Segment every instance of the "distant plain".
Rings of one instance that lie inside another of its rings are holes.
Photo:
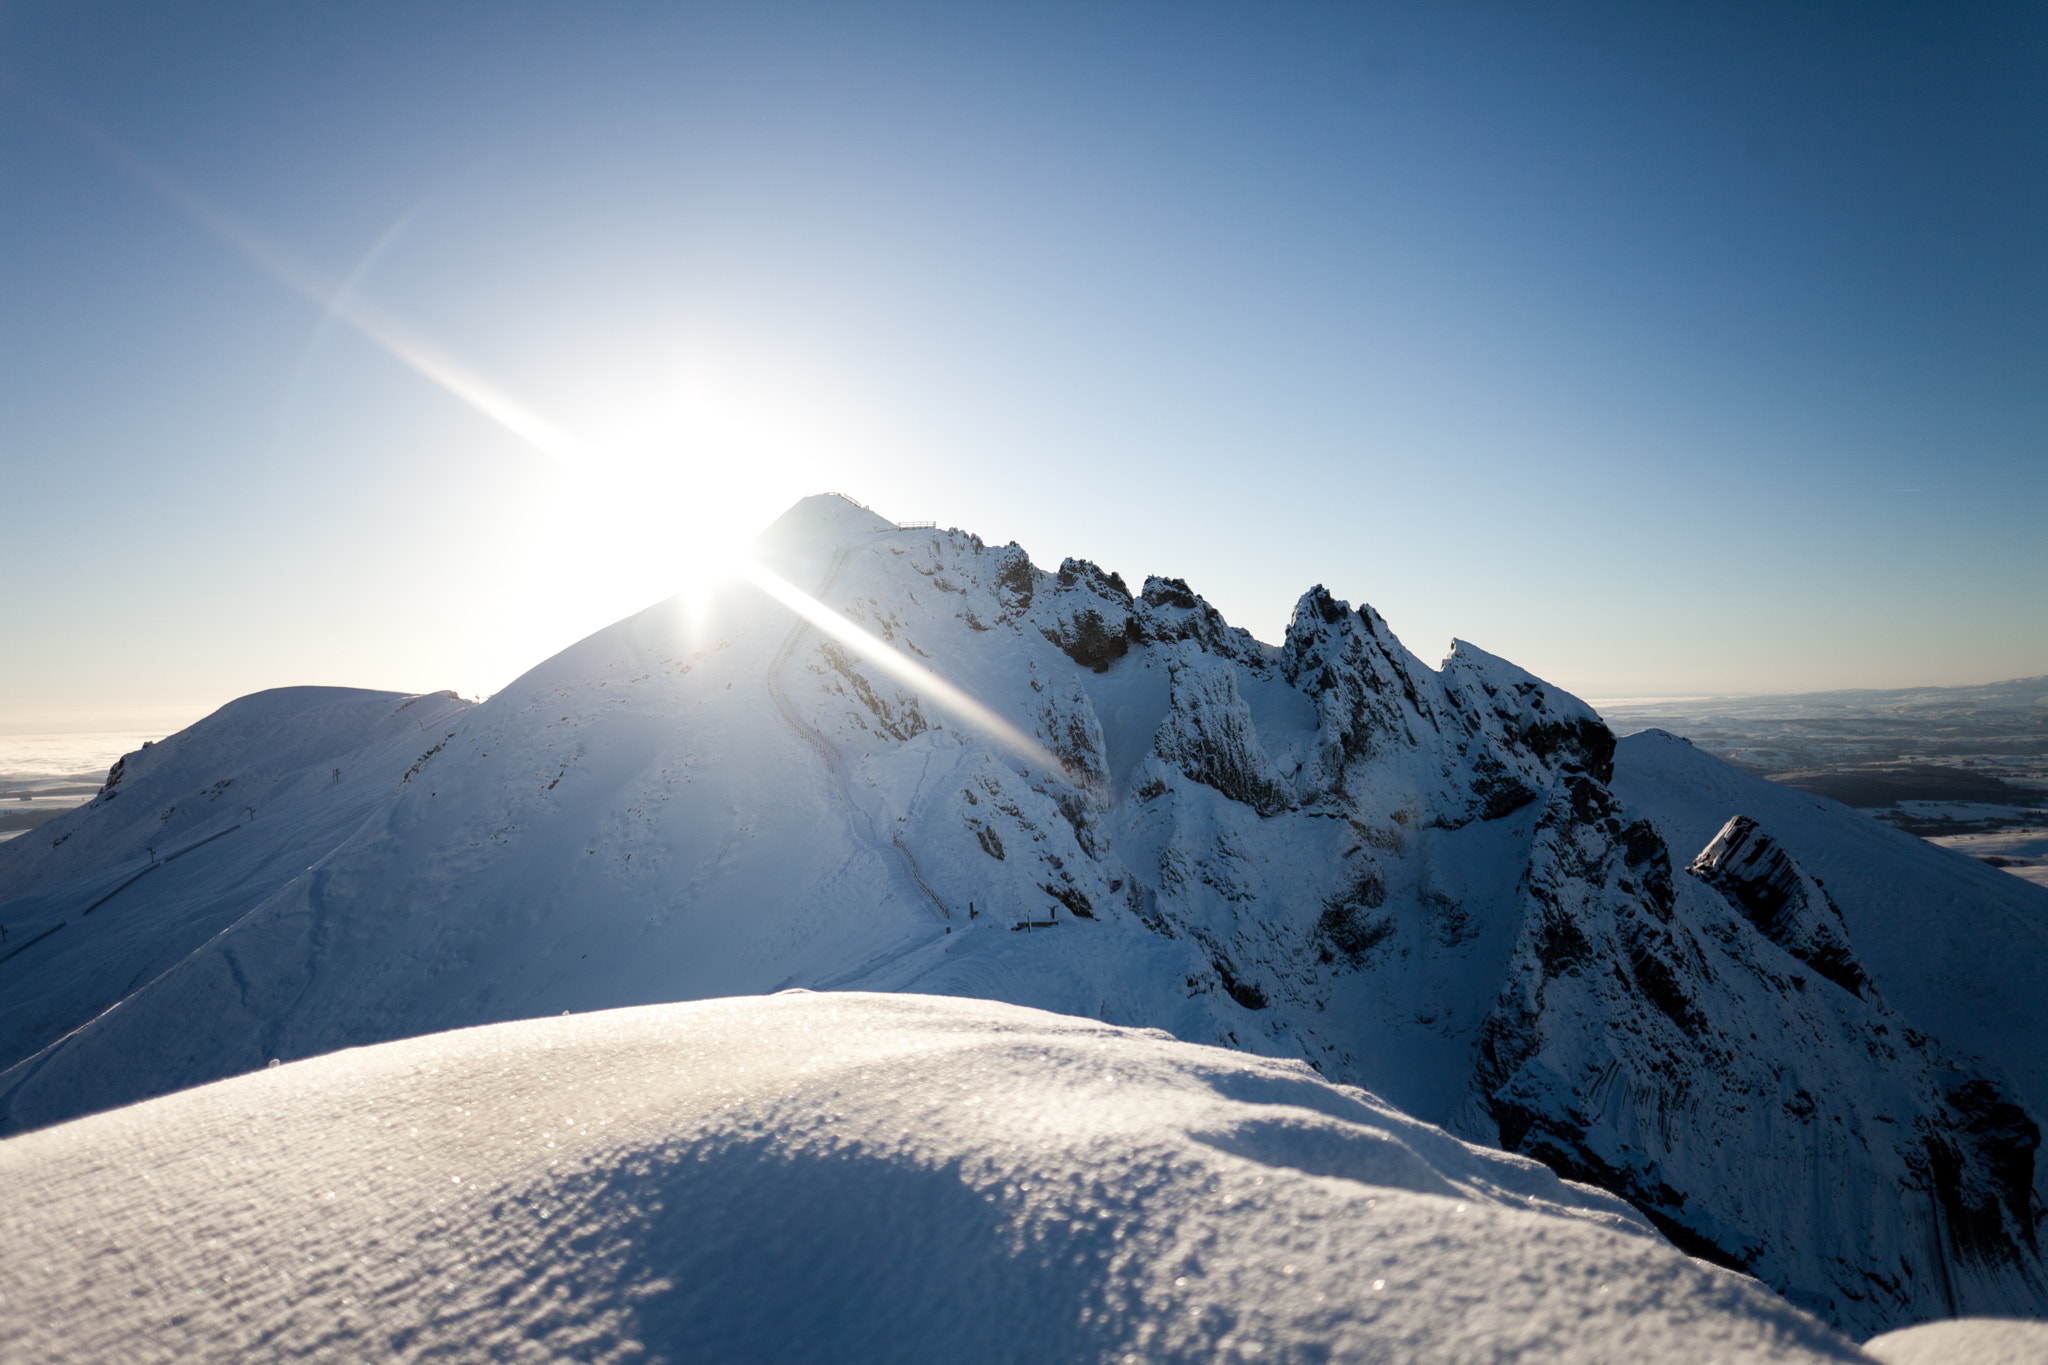
[[[140,746],[144,739],[128,731],[43,734],[0,734],[0,842],[15,838],[84,802],[99,790],[111,765],[123,754]]]
[[[1843,802],[1906,832],[1961,851],[2037,884],[2048,886],[2048,676],[1975,686],[1886,690],[1850,690],[1803,694],[1618,700],[1594,703],[1619,736],[1655,728],[1683,736],[1714,756],[1776,782]]]

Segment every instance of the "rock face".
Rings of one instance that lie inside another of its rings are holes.
[[[1845,990],[1860,996],[1866,992],[1867,979],[1851,948],[1842,914],[1821,883],[1805,874],[1789,855],[1748,816],[1736,815],[1694,861],[1688,870],[1723,893],[1769,939]]]
[[[1546,815],[1530,883],[1533,902],[1501,1000],[1483,1031],[1476,1101],[1458,1126],[1472,1134],[1491,1121],[1506,1148],[1537,1156],[1560,1172],[1622,1194],[1693,1254],[1753,1273],[1809,1309],[1859,1328],[1966,1312],[2035,1312],[2042,1286],[2034,1160],[2040,1132],[2002,1078],[1962,1066],[1888,1007],[1864,974],[1826,892],[1750,819],[1734,818],[1674,887],[1661,842],[1645,824],[1622,825],[1609,795],[1584,782]]]
[[[331,761],[371,783],[346,802],[303,783],[179,865],[184,906],[239,906],[226,926],[155,900],[155,873],[35,951],[45,989],[38,1033],[1,1036],[0,1120],[17,1130],[289,1058],[466,1024],[797,986],[929,992],[1003,1000],[1307,1062],[1331,1080],[1365,1086],[1417,1117],[1526,1154],[1625,1196],[1690,1252],[1748,1270],[1828,1320],[1862,1333],[1950,1313],[2048,1313],[2038,1242],[2042,1210],[2028,1103],[1999,1072],[1912,1029],[1859,960],[1845,926],[1855,917],[1759,829],[1730,827],[1683,873],[1663,833],[1615,796],[1616,739],[1585,703],[1464,642],[1433,670],[1400,645],[1377,613],[1311,588],[1276,648],[1231,627],[1183,581],[1153,577],[1134,595],[1119,576],[1075,559],[1051,573],[963,531],[903,530],[839,499],[807,499],[761,541],[763,562],[874,637],[872,650],[835,642],[740,584],[695,619],[666,603],[581,642],[474,709],[437,711],[429,744]],[[28,911],[61,921],[122,874],[104,855],[137,843],[153,794],[80,812],[0,849],[0,900],[35,889]],[[1036,739],[1057,765],[1012,751],[906,678],[902,661],[933,670]],[[198,791],[261,754],[204,756],[180,735],[151,751],[151,792]],[[127,991],[66,1007],[63,982],[86,965]],[[174,959],[149,946],[176,929],[185,945]]]

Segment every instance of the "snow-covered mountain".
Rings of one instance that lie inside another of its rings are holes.
[[[1860,1333],[1956,1313],[2048,1314],[2034,1096],[2048,1091],[2029,991],[2048,978],[2048,895],[1974,863],[1781,791],[1655,734],[1616,741],[1585,704],[1462,642],[1433,670],[1403,648],[1376,613],[1310,590],[1278,648],[1251,640],[1176,579],[1129,587],[1080,560],[1051,573],[962,531],[904,530],[843,499],[799,503],[759,546],[771,568],[871,634],[863,647],[827,636],[740,582],[695,614],[665,603],[572,646],[483,704],[313,689],[256,695],[126,761],[99,801],[1,849],[0,1124],[15,1132],[288,1059],[475,1023],[798,986],[924,992],[1013,1002],[1305,1062],[1410,1113],[1622,1194],[1685,1250],[1747,1270],[1825,1318]],[[901,677],[901,659],[929,667],[1052,751],[1035,761]],[[1956,1000],[1956,973],[1975,973],[1984,989]]]

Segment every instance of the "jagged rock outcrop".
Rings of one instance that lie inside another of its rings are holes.
[[[1033,620],[1043,636],[1076,663],[1098,674],[1107,671],[1143,635],[1132,596],[1119,574],[1105,573],[1089,561],[1070,559],[1064,560],[1048,592],[1033,594]]]
[[[1818,881],[1806,875],[1783,849],[1746,816],[1736,814],[1695,859],[1688,870],[1723,893],[1766,937],[1850,993],[1864,995],[1867,978],[1851,947],[1841,912]]]
[[[1149,640],[1160,643],[1194,640],[1204,652],[1262,669],[1266,665],[1266,650],[1243,629],[1229,626],[1215,608],[1195,594],[1183,579],[1153,576],[1146,579],[1138,606],[1141,623]]]
[[[1960,1065],[1886,1006],[1869,985],[1822,890],[1750,820],[1734,820],[1675,884],[1661,838],[1642,824],[1627,824],[1607,792],[1585,779],[1556,793],[1539,824],[1529,908],[1500,1004],[1485,1025],[1467,1132],[1495,1128],[1503,1145],[1629,1198],[1683,1248],[1771,1282],[1808,1310],[1868,1331],[1889,1322],[1963,1313],[2028,1312],[2043,1287],[2036,1229],[2044,1214],[2033,1187],[2039,1132],[2002,1079]]]
[[[1265,815],[1278,813],[1290,804],[1288,794],[1261,744],[1252,715],[1237,686],[1237,671],[1226,662],[1198,655],[1169,661],[1170,699],[1168,714],[1154,737],[1154,750],[1160,758],[1175,765],[1183,775]]]
[[[1392,636],[1369,605],[1354,613],[1319,585],[1300,598],[1290,621],[1280,663],[1287,680],[1316,703],[1318,750],[1308,778],[1311,791],[1341,791],[1344,774],[1353,760],[1418,744],[1418,723],[1434,728],[1434,718],[1409,669],[1389,645]]]

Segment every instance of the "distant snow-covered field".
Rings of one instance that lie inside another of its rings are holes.
[[[1629,698],[1601,701],[1596,708],[1620,736],[1655,728],[1682,735],[1717,758],[1786,786],[1841,802],[1877,820],[1941,846],[2008,859],[2027,856],[2002,852],[2007,834],[2022,839],[2048,823],[2048,678],[2031,678],[1973,687],[1861,690],[1775,696]],[[2024,865],[2008,861],[2004,870],[2037,884],[2048,884]],[[1989,843],[1964,842],[1979,835],[1994,836]]]
[[[1952,849],[1996,866],[2013,875],[2048,889],[2048,827],[2035,827],[1931,838],[1929,842]]]
[[[0,734],[0,791],[10,790],[19,785],[91,778],[96,785],[114,761],[149,740],[161,737],[123,730],[67,733]]]
[[[16,837],[89,799],[102,783],[109,767],[125,753],[137,747],[143,739],[128,731],[43,734],[0,734],[0,843]]]

